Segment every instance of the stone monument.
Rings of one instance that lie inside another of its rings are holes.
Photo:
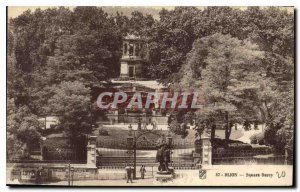
[[[156,174],[156,180],[158,181],[165,182],[173,179],[174,177],[174,169],[168,165],[171,163],[171,155],[170,144],[165,143],[161,143],[158,148],[156,156],[156,162],[160,163],[159,164],[158,168],[158,172]]]

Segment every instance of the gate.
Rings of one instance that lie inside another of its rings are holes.
[[[175,169],[196,169],[196,163],[200,163],[194,161],[193,153],[195,152],[195,145],[194,141],[190,141],[186,139],[178,140],[178,139],[174,142],[172,138],[169,133],[166,137],[160,130],[130,130],[127,138],[126,143],[118,142],[104,143],[98,142],[97,157],[96,165],[100,169],[124,169],[127,164],[131,164],[134,168],[134,178],[136,178],[137,172],[142,164],[146,166],[147,174],[148,176],[152,175],[157,170],[158,164],[156,161],[156,155],[158,147],[161,143],[170,143],[171,157],[171,161],[170,165]],[[102,146],[108,146],[106,147],[100,147]]]

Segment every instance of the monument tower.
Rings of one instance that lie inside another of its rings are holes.
[[[143,63],[143,59],[140,52],[142,47],[143,47],[143,41],[139,36],[131,35],[126,35],[128,36],[124,37],[123,44],[123,51],[121,60],[120,77],[122,79],[127,80],[132,79],[134,80],[138,78],[144,78],[142,77]]]

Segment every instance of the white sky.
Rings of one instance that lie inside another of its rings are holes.
[[[8,9],[8,18],[14,18],[20,15],[21,14],[25,11],[29,9],[32,11],[33,11],[38,8],[42,9],[42,10],[52,7],[58,7],[56,6],[9,6]],[[163,8],[168,9],[172,9],[175,7],[173,6],[163,6],[165,7],[159,6],[151,6],[151,8],[159,9],[159,10]],[[72,10],[75,6],[65,6],[68,7]]]

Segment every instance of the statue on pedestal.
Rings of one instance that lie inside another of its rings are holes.
[[[169,168],[168,164],[170,163],[170,150],[166,144],[161,144],[158,150],[157,151],[156,157],[156,161],[159,162],[159,166],[158,168],[159,172],[169,172]]]
[[[162,182],[166,182],[172,180],[175,176],[174,169],[171,167],[169,167],[169,163],[171,162],[171,153],[169,145],[168,145],[165,143],[164,143],[160,145],[157,151],[156,157],[156,161],[159,162],[158,171],[155,177],[156,177],[156,180]]]

